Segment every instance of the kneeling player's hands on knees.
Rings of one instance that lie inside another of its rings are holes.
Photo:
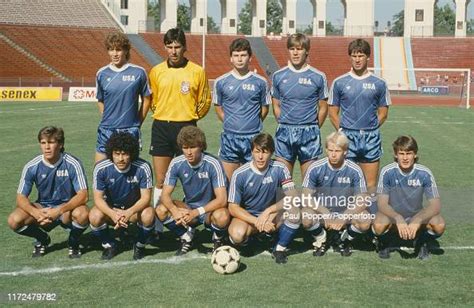
[[[415,239],[417,232],[421,226],[421,224],[414,221],[408,225],[408,239]]]
[[[276,231],[274,230],[276,229],[274,224],[270,222],[267,221],[264,225],[263,230],[264,232],[269,233]]]
[[[61,215],[60,209],[58,208],[47,208],[46,210],[46,214],[51,221],[53,221],[60,217]]]
[[[397,224],[397,226],[399,233],[400,238],[404,240],[408,240],[409,238],[409,234],[410,232],[407,224],[405,223],[407,222],[404,222],[400,224]]]
[[[269,217],[269,213],[265,212],[262,212],[260,216],[258,216],[256,221],[255,226],[259,232],[265,231],[264,230],[265,226],[268,221]]]
[[[187,224],[188,224],[197,217],[199,216],[199,214],[198,210],[194,209],[195,210],[189,210],[183,217],[184,222]]]

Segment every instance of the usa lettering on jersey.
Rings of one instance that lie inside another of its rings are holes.
[[[312,85],[312,82],[310,78],[300,77],[298,80],[299,85],[300,84],[307,85]]]
[[[123,75],[122,77],[122,81],[127,82],[132,82],[136,80],[135,75]]]
[[[248,84],[244,83],[243,85],[242,83],[242,89],[245,90],[250,91],[254,91],[254,92],[256,91],[255,87],[256,86],[252,84]]]

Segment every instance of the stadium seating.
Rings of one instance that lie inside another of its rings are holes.
[[[2,78],[6,78],[10,76],[16,76],[21,75],[21,77],[28,78],[34,78],[53,77],[53,74],[49,72],[44,68],[37,63],[9,45],[4,41],[0,39],[0,50],[3,50],[0,54],[0,63],[2,63]],[[17,85],[18,83],[12,80],[12,85]],[[8,80],[2,80],[3,85]],[[7,65],[3,65],[4,62]]]
[[[214,79],[230,70],[231,66],[229,60],[229,46],[232,41],[240,36],[210,34],[206,36],[206,72],[209,79]],[[187,46],[186,57],[197,64],[202,64],[202,36],[187,34],[186,39]],[[163,43],[163,38],[164,34],[156,33],[140,33],[144,40],[163,58],[167,58]],[[264,75],[264,72],[257,59],[253,57],[250,67],[251,70],[256,69],[258,73]]]
[[[473,54],[474,46],[474,38],[411,38],[413,58],[415,68],[470,68],[474,71],[474,58]]]
[[[94,85],[95,75],[98,69],[108,63],[108,57],[105,51],[103,43],[105,37],[112,29],[74,28],[68,27],[14,25],[0,24],[0,31],[13,41],[40,59],[51,67],[60,72],[68,78],[73,79],[84,79],[85,84]],[[132,49],[131,58],[131,62],[144,67],[147,71],[151,67],[141,54]],[[20,77],[21,71],[17,71],[13,77]]]
[[[64,1],[46,1],[17,0],[13,1],[2,1],[2,7],[0,11],[0,19],[1,23],[15,24],[60,26],[75,27],[102,28],[118,28],[117,24],[99,0],[67,1],[67,5],[64,5]]]

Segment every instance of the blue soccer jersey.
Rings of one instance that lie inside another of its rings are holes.
[[[216,198],[215,197],[214,189],[227,186],[227,181],[221,162],[213,156],[207,153],[202,153],[201,162],[196,166],[191,166],[183,155],[174,158],[171,162],[165,178],[164,185],[172,186],[175,187],[179,178],[182,185],[185,197],[185,203],[193,209],[207,205],[211,201]]]
[[[153,178],[150,164],[144,160],[139,158],[131,163],[131,165],[125,170],[118,169],[111,160],[107,159],[100,161],[95,165],[93,173],[93,184],[94,190],[104,192],[106,202],[111,207],[126,209],[131,207],[141,198],[141,189],[151,189],[153,186]]]
[[[104,66],[97,72],[96,81],[97,92],[96,97],[99,101],[104,103],[104,109],[99,126],[107,128],[117,128],[140,127],[140,123],[138,102],[140,95],[144,97],[150,96],[151,92],[148,81],[146,71],[141,67],[128,63],[119,69],[111,65]]]
[[[275,72],[272,77],[272,82],[271,95],[280,102],[281,113],[277,123],[284,124],[299,125],[318,124],[318,111],[319,101],[328,98],[328,89],[326,77],[324,73],[308,65],[304,68],[296,71],[290,63],[289,65]]]
[[[432,172],[426,167],[419,164],[415,164],[412,170],[406,174],[399,168],[398,163],[394,162],[382,168],[378,183],[377,194],[389,195],[389,204],[394,210],[405,218],[414,216],[423,209],[423,194],[428,200],[439,197],[437,186]]]
[[[379,107],[388,107],[391,103],[390,95],[386,82],[382,79],[370,73],[360,77],[351,72],[341,76],[334,80],[330,93],[328,104],[340,107],[340,127],[347,129],[362,130],[371,130],[379,127],[378,117],[377,116]]]
[[[257,216],[267,208],[277,202],[277,195],[279,195],[279,189],[284,191],[294,189],[294,184],[290,173],[287,167],[282,163],[272,160],[265,171],[261,172],[254,166],[252,161],[245,164],[237,169],[233,174],[230,186],[228,199],[229,203],[234,203],[239,205],[248,211],[252,215]]]
[[[34,184],[38,192],[38,197],[36,201],[44,206],[57,206],[69,201],[78,191],[87,189],[87,181],[81,161],[75,157],[67,153],[63,153],[58,161],[53,165],[50,164],[43,159],[43,155],[39,155],[27,163],[23,169],[17,193],[28,197],[31,192]]]
[[[237,134],[252,134],[259,133],[262,129],[261,110],[262,106],[268,106],[272,102],[269,93],[267,81],[262,77],[256,73],[250,72],[243,77],[232,71],[217,78],[214,84],[213,97],[213,104],[222,107],[224,112],[224,116],[223,127],[224,131]]]
[[[306,173],[302,186],[311,190],[315,191],[314,197],[318,204],[327,208],[332,212],[344,212],[349,205],[353,207],[358,205],[362,205],[363,200],[355,200],[354,196],[367,193],[366,182],[362,170],[358,165],[346,159],[340,169],[334,169],[329,162],[327,157],[311,164]]]

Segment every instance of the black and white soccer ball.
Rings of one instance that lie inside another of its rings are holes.
[[[240,255],[238,251],[234,248],[230,246],[221,246],[214,251],[211,258],[211,263],[213,268],[217,273],[222,274],[230,274],[235,272],[238,270],[240,263]]]

